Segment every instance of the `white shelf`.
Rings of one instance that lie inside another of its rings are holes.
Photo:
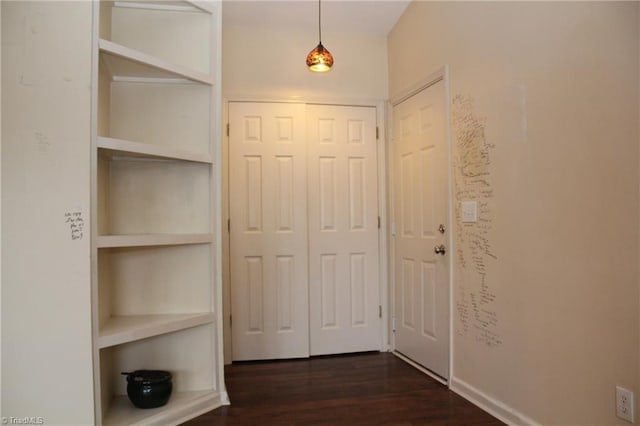
[[[211,14],[215,13],[215,9],[208,3],[204,1],[198,0],[185,0],[185,3],[187,3],[194,6],[193,7],[197,8],[207,13]]]
[[[201,1],[191,1],[187,0],[183,1],[168,1],[160,0],[156,1],[148,0],[141,1],[129,0],[114,1],[114,7],[124,7],[145,9],[156,10],[177,11],[193,12],[198,11],[203,11],[210,14],[214,12],[213,8],[208,4]]]
[[[215,318],[214,314],[210,313],[196,313],[194,314],[175,314],[153,315],[137,315],[117,316],[110,318],[106,324],[101,329],[97,340],[97,344],[100,349],[159,335],[173,332],[214,322]]]
[[[177,65],[162,60],[150,55],[104,39],[99,39],[99,45],[100,53],[112,75],[114,80],[137,81],[182,82],[185,80],[209,85],[213,85],[214,81],[211,76]]]
[[[167,147],[107,137],[97,137],[97,147],[115,156],[139,157],[148,158],[155,158],[180,160],[212,164],[211,155],[176,149]]]
[[[223,399],[219,393],[215,391],[191,391],[187,392],[174,392],[166,406],[150,409],[139,409],[133,406],[127,396],[116,396],[112,401],[103,423],[105,425],[160,425],[179,424],[189,419],[205,413],[219,407],[224,403]]]
[[[102,235],[97,237],[97,248],[135,247],[150,246],[177,245],[198,244],[212,243],[213,239],[212,234],[141,234],[139,235]]]

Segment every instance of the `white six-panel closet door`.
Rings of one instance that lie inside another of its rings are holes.
[[[376,108],[276,103],[231,102],[229,106],[230,129],[229,180],[231,231],[230,271],[232,310],[232,360],[271,359],[380,349],[378,222]]]
[[[320,105],[308,105],[307,110],[309,221],[310,354],[314,355],[376,350],[380,350],[379,285],[378,208],[376,119],[376,108]]]
[[[232,313],[232,348],[233,360],[248,360],[305,357],[309,356],[307,240],[305,114],[305,104],[247,103],[230,103],[229,194],[231,226],[230,245],[230,270]]]

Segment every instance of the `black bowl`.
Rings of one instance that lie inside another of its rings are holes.
[[[137,371],[126,373],[121,373],[127,376],[127,394],[130,400],[136,407],[145,409],[159,407],[165,405],[169,400],[172,390],[172,376],[170,372],[159,370],[135,370]]]

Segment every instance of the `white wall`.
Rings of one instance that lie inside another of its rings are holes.
[[[386,40],[385,36],[357,36],[346,34],[323,34],[323,45],[333,54],[335,61],[334,67],[327,73],[314,73],[308,70],[305,63],[307,54],[318,44],[317,29],[296,33],[289,30],[276,30],[272,29],[230,26],[223,23],[223,97],[228,99],[242,97],[275,100],[379,100],[387,98],[387,63]],[[372,66],[371,59],[374,59],[377,66]],[[280,7],[287,4],[279,2]]]
[[[455,222],[457,235],[481,234],[473,239],[487,246],[478,252],[486,267],[485,282],[470,260],[474,249],[468,240],[457,239],[454,276],[453,388],[483,402],[514,423],[538,422],[544,424],[626,424],[615,416],[615,387],[616,383],[640,392],[639,372],[638,269],[638,3],[632,2],[412,2],[389,37],[389,92],[391,96],[446,64],[450,65],[453,106],[453,144],[456,160],[456,215],[460,200],[472,191],[486,203],[480,217],[491,221],[486,228]],[[479,194],[478,184],[460,176],[460,157],[475,153],[489,156],[485,164],[490,193]],[[484,296],[476,317],[471,297],[477,300]],[[472,139],[463,132],[475,126],[478,132]],[[461,313],[466,308],[472,315],[466,320]]]
[[[1,3],[2,31],[2,276],[2,417],[41,417],[46,424],[91,424],[94,420],[91,340],[89,199],[90,163],[90,93],[92,30],[92,2],[3,2]],[[85,227],[82,238],[73,239],[67,213],[83,218]]]
[[[232,26],[223,22],[223,81],[222,88],[223,98],[227,100],[243,100],[351,102],[355,103],[380,101],[387,98],[387,51],[386,36],[356,36],[349,34],[323,33],[323,45],[334,55],[335,63],[331,71],[323,74],[314,73],[308,70],[305,63],[307,53],[316,46],[318,42],[316,28],[311,28],[305,32],[280,31],[258,27],[246,27]],[[229,319],[230,305],[230,294],[228,272],[228,249],[223,251],[224,340],[225,362],[231,362],[231,344]],[[223,148],[223,174],[224,178],[223,193],[226,213],[227,188],[226,179],[228,172],[226,161],[228,157],[225,144]],[[223,246],[228,248],[228,233],[223,234]],[[286,2],[277,2],[278,7],[286,7]],[[371,58],[375,59],[376,66],[371,65]],[[246,2],[247,7],[251,7],[251,2]],[[226,134],[221,138],[227,142]],[[225,112],[223,124],[227,119]]]

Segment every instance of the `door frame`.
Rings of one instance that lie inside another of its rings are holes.
[[[445,136],[447,148],[448,162],[447,166],[448,174],[448,186],[447,193],[449,214],[447,218],[449,231],[447,245],[450,253],[455,253],[453,220],[454,216],[453,195],[452,143],[451,124],[451,98],[449,66],[445,65],[414,84],[395,93],[389,98],[387,119],[388,127],[388,151],[386,155],[388,159],[393,159],[393,146],[392,142],[393,128],[393,108],[405,100],[416,94],[441,81],[444,83],[445,99]],[[393,321],[396,315],[395,308],[395,295],[396,285],[394,277],[395,266],[394,262],[395,256],[395,220],[393,208],[393,202],[394,198],[393,187],[396,172],[393,168],[393,160],[388,163],[388,204],[390,223],[388,236],[389,246],[389,256],[388,260],[389,266],[389,309],[392,313],[389,317],[389,330],[392,353],[434,379],[450,387],[451,379],[454,375],[453,368],[453,357],[454,347],[453,343],[454,273],[454,266],[455,256],[451,256],[449,264],[449,310],[448,314],[449,330],[448,358],[449,368],[449,373],[446,380],[401,354],[395,351],[395,337]]]
[[[301,103],[307,105],[321,105],[367,107],[376,108],[376,122],[378,128],[377,149],[378,177],[378,206],[381,225],[378,232],[379,250],[379,296],[382,313],[380,336],[380,347],[382,352],[392,350],[392,340],[390,325],[392,309],[390,295],[389,254],[389,238],[390,232],[388,210],[389,191],[388,150],[388,133],[387,129],[388,107],[388,102],[383,100],[368,100],[312,99],[278,100],[231,95],[222,99],[222,108],[221,115],[223,124],[220,128],[220,138],[222,142],[221,165],[221,174],[222,188],[221,192],[222,210],[220,217],[222,234],[222,254],[221,258],[222,276],[223,336],[224,364],[230,364],[232,360],[231,307],[230,268],[230,233],[227,225],[230,218],[229,204],[229,134],[228,130],[229,116],[229,104],[235,102],[272,103]]]

